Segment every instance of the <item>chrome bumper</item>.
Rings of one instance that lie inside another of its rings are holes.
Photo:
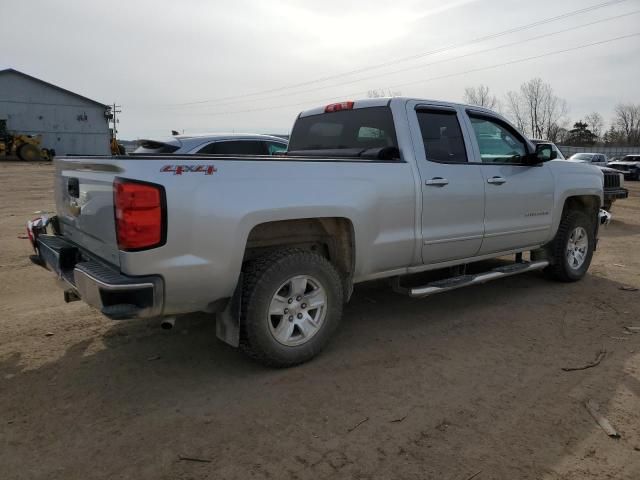
[[[109,265],[94,258],[61,236],[40,234],[35,240],[37,255],[37,262],[55,273],[65,289],[65,298],[68,302],[79,298],[98,310],[106,316],[113,319],[142,318],[157,317],[161,315],[163,304],[163,282],[160,276],[133,277],[124,275]]]

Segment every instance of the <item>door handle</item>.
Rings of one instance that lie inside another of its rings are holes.
[[[440,177],[435,177],[433,178],[425,181],[425,185],[430,186],[438,186],[440,187],[448,185],[449,181],[447,179]]]
[[[495,176],[486,180],[490,184],[501,185],[505,183],[506,181],[505,177]]]

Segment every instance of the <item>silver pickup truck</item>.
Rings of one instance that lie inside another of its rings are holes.
[[[58,158],[55,162],[56,217],[31,224],[36,261],[50,268],[64,283],[66,301],[82,299],[112,319],[158,317],[170,325],[176,315],[199,311],[215,313],[217,336],[270,366],[289,366],[309,360],[323,348],[340,321],[344,303],[350,299],[354,284],[386,277],[397,291],[419,297],[542,268],[561,281],[578,281],[589,268],[602,216],[603,176],[599,169],[586,164],[554,160],[555,152],[546,145],[535,147],[503,117],[485,108],[430,100],[395,98],[336,103],[300,113],[293,127],[287,152],[277,156],[169,155]],[[416,286],[411,274],[438,270],[438,279]],[[500,257],[510,260],[478,272],[479,262]]]

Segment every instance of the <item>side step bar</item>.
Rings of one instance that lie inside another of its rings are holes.
[[[406,294],[415,298],[419,298],[468,286],[485,283],[489,281],[514,275],[543,269],[550,264],[547,260],[540,261],[516,263],[495,268],[491,270],[473,275],[463,275],[435,281],[422,286],[407,288],[399,285],[399,278],[394,283],[394,290],[399,293]]]

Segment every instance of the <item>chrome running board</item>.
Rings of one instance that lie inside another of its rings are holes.
[[[519,274],[543,269],[550,264],[546,259],[541,261],[525,262],[512,264],[495,268],[486,272],[470,275],[463,275],[435,281],[422,286],[407,288],[400,287],[397,281],[393,288],[400,293],[407,294],[412,297],[419,298],[468,286],[480,284],[488,282],[497,279]]]

